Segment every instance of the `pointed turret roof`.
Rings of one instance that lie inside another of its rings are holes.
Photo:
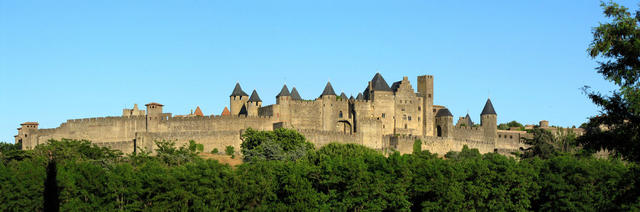
[[[196,108],[194,113],[193,114],[197,116],[204,116],[204,115],[199,106],[196,107],[198,108]]]
[[[355,100],[355,98],[351,95],[349,98],[349,100]]]
[[[235,87],[233,91],[230,96],[230,97],[233,96],[248,96],[247,93],[244,92],[241,87],[239,83],[236,83]]]
[[[450,111],[446,108],[442,108],[444,109],[441,109],[437,112],[436,117],[446,116],[450,116],[453,117],[453,116]]]
[[[296,88],[297,87],[293,87],[291,91],[292,100],[302,100],[302,99]]]
[[[346,100],[348,98],[344,92],[342,92],[340,96],[343,100]]]
[[[227,107],[225,107],[222,112],[221,115],[223,116],[227,116],[231,115],[230,112]]]
[[[491,101],[489,100],[491,99],[487,99],[487,101],[482,111],[481,115],[492,114],[497,115],[497,113],[495,111]]]
[[[278,95],[275,97],[287,96],[291,96],[291,95],[286,85],[287,84],[285,84]]]
[[[364,98],[362,94],[363,93],[358,93],[357,98],[356,96],[356,100],[364,100]]]
[[[467,116],[466,114],[465,118],[467,121],[467,125],[469,126],[473,126],[473,121],[472,121],[470,116],[467,112]]]
[[[372,90],[375,91],[392,91],[391,89],[380,73],[376,73],[371,82],[372,84]]]
[[[330,82],[327,82],[326,86],[325,86],[324,90],[320,96],[323,97],[321,96],[328,95],[332,95],[336,96],[335,92]]]
[[[251,102],[262,102],[259,96],[258,95],[257,91],[254,89],[248,101]]]

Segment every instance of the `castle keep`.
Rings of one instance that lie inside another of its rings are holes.
[[[348,98],[344,93],[337,95],[331,84],[327,83],[323,92],[314,100],[303,100],[295,87],[290,90],[285,84],[276,98],[276,104],[264,106],[256,90],[249,95],[237,83],[230,96],[230,104],[221,115],[204,116],[199,107],[193,112],[187,115],[175,115],[163,112],[163,105],[158,103],[145,104],[147,110],[140,110],[136,105],[131,109],[124,109],[122,116],[79,119],[69,120],[54,129],[38,129],[38,122],[24,122],[19,129],[14,142],[22,144],[23,149],[30,149],[51,139],[87,139],[100,146],[108,146],[128,153],[141,149],[152,150],[156,140],[174,140],[179,146],[191,140],[204,144],[205,151],[210,151],[215,148],[222,149],[229,145],[240,149],[242,131],[250,127],[259,130],[271,130],[282,127],[294,129],[306,136],[309,141],[319,147],[332,142],[355,143],[379,150],[396,150],[406,154],[412,152],[415,139],[422,139],[422,149],[441,154],[452,150],[459,151],[464,145],[479,149],[481,153],[496,152],[506,153],[517,150],[523,145],[520,141],[520,137],[524,136],[523,132],[497,130],[497,114],[490,100],[486,101],[480,117],[480,125],[474,125],[469,115],[460,118],[454,126],[453,115],[446,107],[434,104],[433,75],[417,76],[416,90],[407,77],[389,85],[378,72],[362,92],[355,97]]]

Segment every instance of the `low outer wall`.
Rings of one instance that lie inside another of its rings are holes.
[[[485,153],[494,152],[495,146],[494,142],[467,140],[457,140],[452,138],[434,137],[401,136],[384,136],[383,140],[385,141],[385,149],[392,149],[398,151],[402,154],[409,154],[413,152],[413,146],[416,139],[420,139],[422,142],[421,149],[430,151],[432,153],[436,153],[442,156],[451,151],[460,151],[465,144],[470,148],[478,149],[480,153]]]
[[[221,152],[223,152],[227,146],[233,146],[237,153],[240,151],[240,145],[242,142],[240,138],[242,131],[238,130],[239,131],[211,131],[189,132],[168,132],[152,133],[144,132],[136,134],[136,144],[139,149],[143,149],[146,151],[152,151],[157,148],[154,142],[163,140],[174,141],[177,147],[188,144],[189,140],[194,140],[196,143],[203,144],[205,152],[209,152],[216,148]]]
[[[353,134],[344,133],[338,132],[318,131],[314,130],[299,130],[300,133],[306,137],[307,141],[313,143],[316,149],[321,148],[321,147],[333,142],[342,143],[349,143],[362,144],[360,137]]]

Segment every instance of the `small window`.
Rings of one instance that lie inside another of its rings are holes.
[[[381,114],[382,118],[385,118],[387,116],[385,115],[387,114],[383,113]]]
[[[511,139],[514,137],[511,135],[510,138]]]
[[[404,112],[405,110],[406,109],[402,108],[401,111]]]
[[[436,111],[436,109],[433,109],[434,114]]]
[[[408,120],[411,121],[412,120],[411,116],[408,116]]]
[[[404,128],[407,129],[407,124],[406,125],[405,123]]]
[[[421,111],[421,107],[419,105],[418,110],[419,111]]]
[[[420,117],[418,117],[418,121],[420,121]]]
[[[385,125],[382,126],[384,130],[385,126]]]
[[[428,94],[428,97],[431,98],[431,94]]]
[[[343,118],[343,114],[341,110],[339,113],[339,118]]]

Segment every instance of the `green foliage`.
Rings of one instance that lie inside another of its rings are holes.
[[[630,161],[640,162],[640,83],[637,79],[640,79],[640,12],[633,15],[626,8],[615,3],[602,3],[605,16],[610,18],[610,22],[602,23],[593,30],[593,40],[588,50],[591,57],[601,59],[597,72],[603,75],[608,80],[617,85],[619,89],[610,96],[604,96],[599,93],[589,91],[585,85],[585,91],[591,100],[603,110],[599,116],[591,117],[585,127],[587,133],[577,140],[587,149],[593,152],[603,149],[611,150],[616,155]]]
[[[43,211],[43,206],[48,155],[39,154],[43,150],[53,150],[51,156],[59,156],[56,181],[59,189],[60,210],[65,211],[97,211],[110,210],[133,211],[344,211],[545,211],[637,211],[640,207],[640,167],[634,163],[626,163],[616,159],[605,160],[588,157],[577,157],[570,154],[552,154],[547,157],[533,157],[519,160],[494,153],[482,154],[465,146],[460,152],[449,152],[445,160],[427,151],[420,151],[416,148],[414,153],[402,155],[396,152],[386,156],[378,151],[359,145],[331,143],[317,150],[311,150],[300,160],[257,160],[239,165],[235,169],[212,160],[199,159],[196,155],[199,151],[194,141],[177,148],[172,141],[156,141],[155,157],[144,151],[114,159],[99,148],[74,140],[50,141],[34,150],[23,151],[30,157],[5,161],[0,166],[0,211]],[[65,148],[80,152],[73,153]]]
[[[506,123],[502,123],[497,126],[499,130],[508,130],[512,128],[513,127],[517,127],[519,129],[524,130],[524,126],[520,123],[514,120],[515,121],[513,121]]]
[[[175,142],[171,141],[163,140],[161,141],[157,141],[155,142],[157,149],[156,148],[157,157],[166,164],[170,166],[177,166],[197,159],[197,154],[201,149],[198,144],[193,141],[189,141],[189,143],[182,146],[178,148],[175,147]]]
[[[422,151],[422,141],[420,139],[416,139],[414,142],[413,147],[413,154],[418,153]]]
[[[249,162],[267,160],[297,160],[305,156],[314,149],[313,144],[307,142],[305,137],[296,131],[290,129],[280,128],[273,131],[258,131],[248,128],[242,136],[241,150],[244,157],[244,162]]]
[[[220,151],[216,148],[215,148],[210,152],[213,154],[218,154],[219,152]]]
[[[235,150],[233,146],[226,146],[225,151],[226,155],[227,155],[231,156],[235,154]]]
[[[554,147],[555,139],[551,132],[547,130],[539,128],[535,128],[532,132],[533,138],[522,138],[524,143],[530,146],[523,149],[523,153],[521,156],[524,158],[541,157],[539,158],[547,159],[552,157],[558,154],[558,150]]]

